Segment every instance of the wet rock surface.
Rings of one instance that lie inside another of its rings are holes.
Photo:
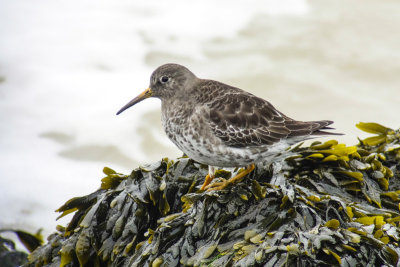
[[[298,146],[282,153],[276,162],[257,165],[255,170],[238,183],[220,191],[203,192],[199,189],[207,173],[207,167],[197,163],[186,157],[174,160],[164,159],[151,165],[140,167],[127,176],[106,168],[100,189],[90,195],[71,199],[58,210],[64,215],[75,211],[74,216],[68,226],[59,228],[48,238],[48,242],[30,254],[28,266],[202,266],[283,266],[323,266],[340,265],[345,266],[366,265],[377,266],[398,264],[400,253],[399,243],[400,199],[400,132],[372,123],[359,123],[358,127],[375,135],[363,140],[356,146],[347,146],[334,140],[323,143],[317,142],[308,147]],[[228,177],[242,169],[231,171],[217,171],[217,177]]]

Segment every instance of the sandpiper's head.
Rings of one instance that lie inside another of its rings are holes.
[[[148,89],[147,89],[135,98],[128,103],[117,112],[117,115],[121,113],[125,110],[134,105],[147,98],[152,97],[156,97],[162,100],[172,97],[178,93],[182,92],[195,81],[196,77],[191,71],[182,65],[169,63],[162,65],[155,70],[152,74],[150,80],[150,85]]]

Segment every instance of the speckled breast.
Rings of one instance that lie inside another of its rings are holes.
[[[201,163],[213,166],[224,167],[234,167],[245,166],[255,162],[263,161],[267,161],[271,155],[275,155],[278,151],[287,147],[287,145],[281,143],[271,146],[263,146],[238,148],[226,146],[212,131],[207,119],[207,113],[203,110],[195,109],[189,114],[185,113],[182,107],[173,109],[164,106],[163,109],[161,121],[168,138],[183,152],[191,158]]]

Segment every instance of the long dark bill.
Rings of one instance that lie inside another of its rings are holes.
[[[152,96],[152,93],[151,88],[147,88],[146,90],[139,95],[133,99],[119,110],[116,114],[117,115],[118,115],[130,107],[142,101],[143,100]]]

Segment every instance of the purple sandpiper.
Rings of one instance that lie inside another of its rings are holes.
[[[299,121],[291,119],[276,109],[267,101],[243,90],[217,81],[197,78],[191,71],[182,65],[174,64],[166,64],[157,68],[151,75],[149,88],[118,110],[117,115],[130,107],[147,98],[154,97],[161,99],[161,106],[162,112],[161,119],[164,130],[171,141],[189,157],[196,161],[209,166],[209,172],[200,190],[219,190],[234,182],[239,180],[253,170],[256,162],[271,161],[273,157],[292,145],[298,142],[318,136],[336,134],[324,131],[333,129],[327,126],[334,122],[328,120],[314,121]],[[243,167],[247,166],[244,170],[228,180],[224,180],[210,184],[214,176],[216,167]]]

